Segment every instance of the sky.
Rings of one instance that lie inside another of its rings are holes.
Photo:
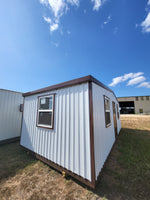
[[[23,92],[27,92],[77,78],[88,75],[91,75],[112,89],[118,97],[127,96],[150,95],[150,0],[70,0],[8,0],[0,2],[0,88]]]

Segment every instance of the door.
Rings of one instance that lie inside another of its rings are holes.
[[[116,112],[116,106],[115,102],[112,102],[113,112],[113,117],[114,121],[113,119],[114,123],[114,128],[115,134],[115,138],[117,138],[117,134],[118,136],[117,131],[117,125]]]

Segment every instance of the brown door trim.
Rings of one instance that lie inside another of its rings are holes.
[[[116,104],[113,100],[112,102],[113,114],[114,128],[115,133],[115,137],[116,139],[118,135],[117,130],[117,122],[116,109]]]

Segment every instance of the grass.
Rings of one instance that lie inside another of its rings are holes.
[[[23,199],[28,200],[43,200],[64,199],[69,200],[73,199],[110,200],[150,200],[150,116],[125,115],[121,116],[122,128],[119,138],[113,150],[102,171],[100,179],[96,188],[94,191],[69,177],[67,179],[63,178],[61,174],[36,159],[30,155],[20,147],[18,142],[0,146],[0,200],[12,199],[19,200]]]

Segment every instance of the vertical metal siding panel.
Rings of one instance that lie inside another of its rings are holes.
[[[22,113],[19,110],[20,104],[24,103],[23,102],[23,98],[21,93],[17,93],[12,91],[2,90],[0,88],[0,141],[20,136],[20,132],[21,124]]]
[[[54,116],[56,120],[54,126],[56,128],[56,132],[57,134],[54,133],[55,136],[54,141],[54,157],[53,161],[56,163],[57,162],[57,158],[58,154],[57,153],[58,140],[57,136],[58,134],[58,130],[59,122],[58,124],[59,120],[59,114],[58,116],[59,110],[59,100],[58,102],[59,96],[59,92],[57,92],[57,95],[55,97],[55,106],[56,104],[55,108],[55,112]]]
[[[66,91],[66,149],[65,147],[66,151],[66,155],[65,164],[64,166],[68,169],[70,169],[69,160],[70,150],[69,146],[70,136],[70,120],[69,122],[70,118],[70,108],[69,110],[70,105],[70,101],[69,88],[67,88]]]
[[[64,89],[62,96],[63,102],[62,103],[62,121],[63,121],[62,126],[62,132],[61,136],[62,134],[61,145],[61,165],[64,166],[65,160],[65,148],[64,147],[66,146],[65,141],[65,135],[66,133],[65,128],[66,124],[66,120],[63,120],[64,119],[66,119],[66,112],[65,114],[66,110],[66,104],[65,100],[67,99],[65,99],[66,93],[65,95],[66,90],[65,92],[66,89]]]
[[[88,83],[83,84],[45,93],[45,95],[52,93],[56,93],[55,98],[54,128],[53,130],[36,127],[37,104],[38,96],[40,95],[36,95],[30,96],[25,98],[25,107],[22,133],[21,144],[26,147],[34,151],[52,161],[85,178],[91,181],[91,168],[90,147],[89,114],[89,102]]]
[[[78,109],[79,105],[78,104],[78,92],[76,88],[75,89],[75,142],[74,140],[76,149],[74,149],[75,159],[74,158],[75,162],[74,167],[75,173],[79,174],[79,150],[78,146],[79,148],[79,142],[78,144],[79,138],[78,140],[79,134],[79,126],[78,121],[79,123],[78,118],[79,111]]]
[[[79,103],[80,101],[79,109],[79,113],[80,119],[79,117],[80,125],[80,133],[79,137],[80,145],[80,175],[84,177],[85,176],[84,172],[85,168],[84,169],[85,165],[84,167],[85,162],[84,157],[85,156],[84,153],[84,145],[85,141],[84,134],[84,118],[85,120],[83,113],[84,115],[84,106],[83,99],[84,93],[83,95],[84,89],[82,85],[82,89],[80,86],[79,97]]]
[[[75,120],[74,115],[74,111],[73,113],[75,104],[74,101],[74,97],[75,87],[72,88],[70,88],[70,108],[69,106],[70,112],[70,155],[69,159],[70,165],[70,169],[71,171],[75,171],[75,167],[74,165],[76,164],[73,164],[77,161],[75,161],[74,152],[75,154],[74,147],[75,145],[74,134],[76,134],[76,132],[74,128],[73,123],[74,123],[76,122],[72,120]]]
[[[89,115],[89,109],[86,108],[89,108],[89,90],[88,85],[85,85],[85,93],[84,91],[85,97],[85,103],[84,101],[85,109],[85,116],[84,114],[85,120],[85,134],[86,142],[85,147],[86,151],[85,149],[86,155],[86,166],[85,164],[86,171],[86,175],[85,177],[89,180],[91,180],[91,155],[90,142],[90,127],[89,120],[90,122]],[[90,167],[86,167],[89,166],[90,166]]]

